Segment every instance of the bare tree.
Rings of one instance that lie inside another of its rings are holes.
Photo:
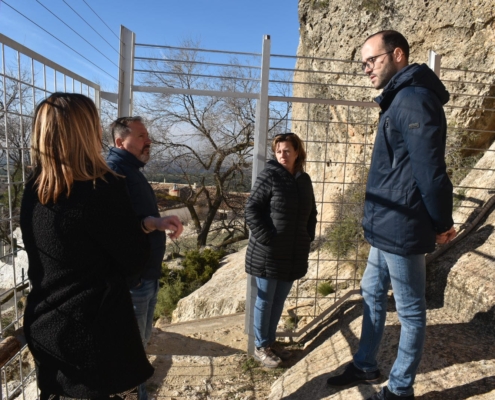
[[[154,141],[163,151],[162,163],[166,163],[169,169],[181,174],[190,188],[186,197],[180,200],[189,210],[198,233],[197,246],[206,245],[208,235],[219,209],[225,207],[231,216],[229,224],[224,218],[220,227],[228,231],[226,240],[230,242],[247,238],[248,232],[245,224],[238,222],[243,216],[238,207],[233,207],[230,192],[249,192],[254,136],[256,100],[243,97],[225,96],[220,97],[185,94],[156,93],[143,98],[139,105],[156,129],[165,134],[153,134]],[[231,57],[227,63],[219,64],[209,63],[198,50],[198,42],[185,41],[180,48],[170,50],[159,59],[150,59],[145,62],[147,72],[141,76],[141,84],[160,87],[243,93],[257,93],[259,89],[259,69]],[[269,130],[283,130],[280,121],[286,119],[290,112],[290,105],[283,110],[273,110]],[[200,201],[205,201],[206,213],[204,217],[198,215],[197,206]],[[195,183],[199,184],[196,190],[192,190]]]
[[[18,218],[26,173],[26,167],[29,163],[29,146],[32,121],[31,115],[34,107],[33,93],[27,86],[20,83],[27,80],[29,73],[21,70],[21,75],[18,79],[8,78],[17,75],[10,71],[6,71],[5,86],[0,86],[0,220],[0,243],[14,247],[11,241],[11,233],[18,225]],[[12,228],[9,222],[12,221]]]
[[[100,115],[101,123],[103,131],[102,144],[103,150],[106,154],[111,146],[112,148],[114,144],[110,129],[111,124],[117,117],[118,113],[117,109],[117,105],[106,100],[102,99],[100,105]]]

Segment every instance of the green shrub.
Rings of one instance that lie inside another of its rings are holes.
[[[170,269],[165,262],[162,266],[162,275],[159,281],[160,285],[157,304],[155,309],[154,318],[156,319],[163,315],[170,318],[180,299],[187,296],[211,279],[212,274],[219,268],[221,258],[226,254],[224,250],[220,250],[204,249],[203,251],[195,250],[186,251],[184,259],[182,261],[183,269]]]
[[[383,0],[362,0],[361,4],[361,8],[371,13],[376,13],[382,11],[384,7],[385,3]]]
[[[159,289],[157,303],[154,313],[154,318],[157,319],[161,316],[165,315],[170,318],[173,312],[176,307],[179,300],[183,297],[184,289],[184,283],[178,279],[170,283],[168,281]]]
[[[290,317],[285,317],[284,322],[286,330],[290,331],[294,331],[297,329],[298,321],[299,323],[299,318],[296,316],[288,316]]]
[[[216,251],[208,248],[201,252],[198,250],[193,250],[186,252],[185,257],[182,263],[184,267],[184,273],[187,281],[201,286],[209,280],[214,272],[218,269],[220,261],[225,255],[225,251],[221,250]]]
[[[311,4],[311,8],[314,9],[328,9],[329,5],[329,0],[313,0]]]
[[[323,296],[326,296],[335,292],[334,286],[333,286],[331,282],[323,282],[318,285],[317,290],[318,293]]]
[[[365,184],[355,184],[348,187],[343,194],[337,195],[336,200],[338,209],[336,213],[335,222],[328,227],[325,234],[327,241],[324,246],[337,258],[344,258],[350,254],[352,250],[357,250],[364,240],[364,236],[361,226],[361,222],[363,215],[363,205],[365,193]]]
[[[345,258],[351,249],[355,248],[358,240],[360,239],[361,233],[361,228],[358,220],[355,215],[346,215],[329,229],[328,236],[329,241],[328,246],[333,255],[339,258]]]

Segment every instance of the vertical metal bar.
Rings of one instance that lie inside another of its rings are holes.
[[[119,117],[132,115],[132,110],[133,94],[132,90],[134,73],[134,58],[135,34],[131,31],[123,26],[121,26],[120,41],[121,41],[120,48],[119,73],[118,107],[118,115]]]
[[[94,101],[97,108],[99,112],[101,118],[101,103],[100,90],[93,88],[95,92],[95,97]]]
[[[440,74],[441,60],[442,56],[438,54],[434,51],[433,50],[429,50],[428,55],[428,66],[434,71],[436,75],[440,78]]]
[[[6,68],[5,57],[5,47],[2,42],[2,65],[3,77],[2,75],[3,81],[3,94],[4,116],[4,131],[6,135],[8,131],[8,119],[7,98],[6,94],[7,90],[6,71],[5,66]],[[3,333],[3,325],[1,321],[1,317],[2,313],[1,306],[0,308],[0,333]],[[4,218],[3,205],[0,209],[0,218]],[[1,393],[3,385],[0,384],[0,396],[1,394],[3,399],[3,393]],[[3,379],[6,389],[7,391],[7,380]],[[4,243],[0,241],[0,247],[4,247]],[[2,379],[0,379],[1,384]],[[4,374],[1,376],[5,376]]]
[[[32,78],[32,100],[33,110],[35,109],[36,105],[36,93],[35,86],[36,88],[35,73],[35,62],[34,58],[31,58]],[[22,148],[22,179],[23,185],[26,180],[26,170],[25,166],[26,156],[26,149],[25,145],[27,144],[23,139]]]
[[[13,208],[17,205],[12,203],[11,193],[12,188],[11,186],[16,185],[17,180],[16,173],[19,166],[17,163],[21,161],[16,158],[20,156],[19,149],[10,148],[10,141],[8,144],[9,152],[14,151],[14,160],[12,181],[9,187],[9,203],[10,219],[9,223],[10,229],[10,252],[11,252],[14,283],[14,311],[16,323],[15,324],[16,329],[20,326],[19,321],[18,296],[16,288],[17,284],[16,263],[15,259],[16,253],[16,245],[14,239],[14,230],[13,217],[14,217]],[[20,52],[18,52],[18,68],[19,102],[19,107],[20,119],[19,124],[20,132],[16,132],[21,138],[21,148],[24,141],[24,133],[25,129],[24,124],[24,114],[23,103],[24,99],[23,92],[21,67],[21,61]],[[7,158],[7,163],[10,164],[10,157]]]
[[[13,251],[13,225],[12,221],[13,217],[12,196],[12,187],[15,180],[12,176],[11,167],[11,151],[8,130],[5,131],[6,166],[5,166],[7,174],[8,204],[8,216],[9,231],[8,240],[10,241],[9,252],[12,258],[13,278],[14,280],[13,285],[14,303],[15,327],[18,327],[17,321],[18,317],[17,300],[17,294],[15,289],[17,280],[16,281],[15,266],[13,260],[14,256]],[[17,50],[17,57],[18,79],[17,83],[19,104],[21,104],[21,90],[22,92],[21,77],[20,52]],[[22,116],[17,116],[21,122],[22,120]],[[21,115],[22,115],[22,108],[19,109]],[[14,90],[13,97],[15,94]],[[20,126],[21,130],[22,126]]]
[[[256,113],[255,131],[253,157],[252,184],[254,184],[258,175],[264,168],[266,163],[269,108],[268,93],[269,85],[270,63],[270,53],[271,43],[269,35],[264,35],[262,45],[262,58],[261,73],[260,96],[257,102]],[[245,332],[248,336],[248,354],[254,354],[254,332],[253,328],[254,316],[254,306],[256,299],[257,291],[256,280],[254,276],[248,276],[247,283],[245,325]]]
[[[44,88],[43,98],[47,97],[46,96],[47,83],[46,80],[46,64],[43,64],[43,90]]]

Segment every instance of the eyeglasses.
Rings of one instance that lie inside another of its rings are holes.
[[[361,67],[363,72],[367,69],[365,68],[373,69],[377,58],[383,55],[389,54],[394,52],[395,50],[389,51],[375,56],[369,57],[364,63],[363,61]]]

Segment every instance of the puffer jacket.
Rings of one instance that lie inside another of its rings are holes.
[[[254,276],[270,278],[286,281],[293,281],[302,277],[306,274],[308,267],[308,258],[311,240],[314,240],[315,234],[317,212],[311,179],[307,173],[299,172],[294,176],[287,171],[282,165],[272,159],[260,174],[256,181],[246,205],[245,218],[251,232],[247,250],[245,268],[247,273]]]
[[[155,194],[152,188],[145,177],[139,169],[146,165],[129,152],[115,147],[110,149],[107,159],[107,163],[111,169],[117,173],[125,176],[128,190],[130,195],[132,206],[136,214],[141,220],[149,216],[160,217]],[[148,235],[151,248],[151,252],[150,257],[143,273],[140,278],[142,279],[151,280],[159,279],[161,275],[161,267],[165,251],[166,236],[164,231],[155,230]],[[138,277],[129,280],[129,285],[131,288],[138,284],[140,279]]]
[[[446,171],[445,154],[447,124],[442,106],[449,100],[449,94],[440,80],[427,65],[412,64],[399,71],[386,86],[380,96],[375,99],[381,109],[378,130],[375,142],[370,170],[367,182],[363,226],[366,239],[374,247],[397,255],[423,254],[434,250],[436,234],[445,232],[452,227],[453,188]]]

